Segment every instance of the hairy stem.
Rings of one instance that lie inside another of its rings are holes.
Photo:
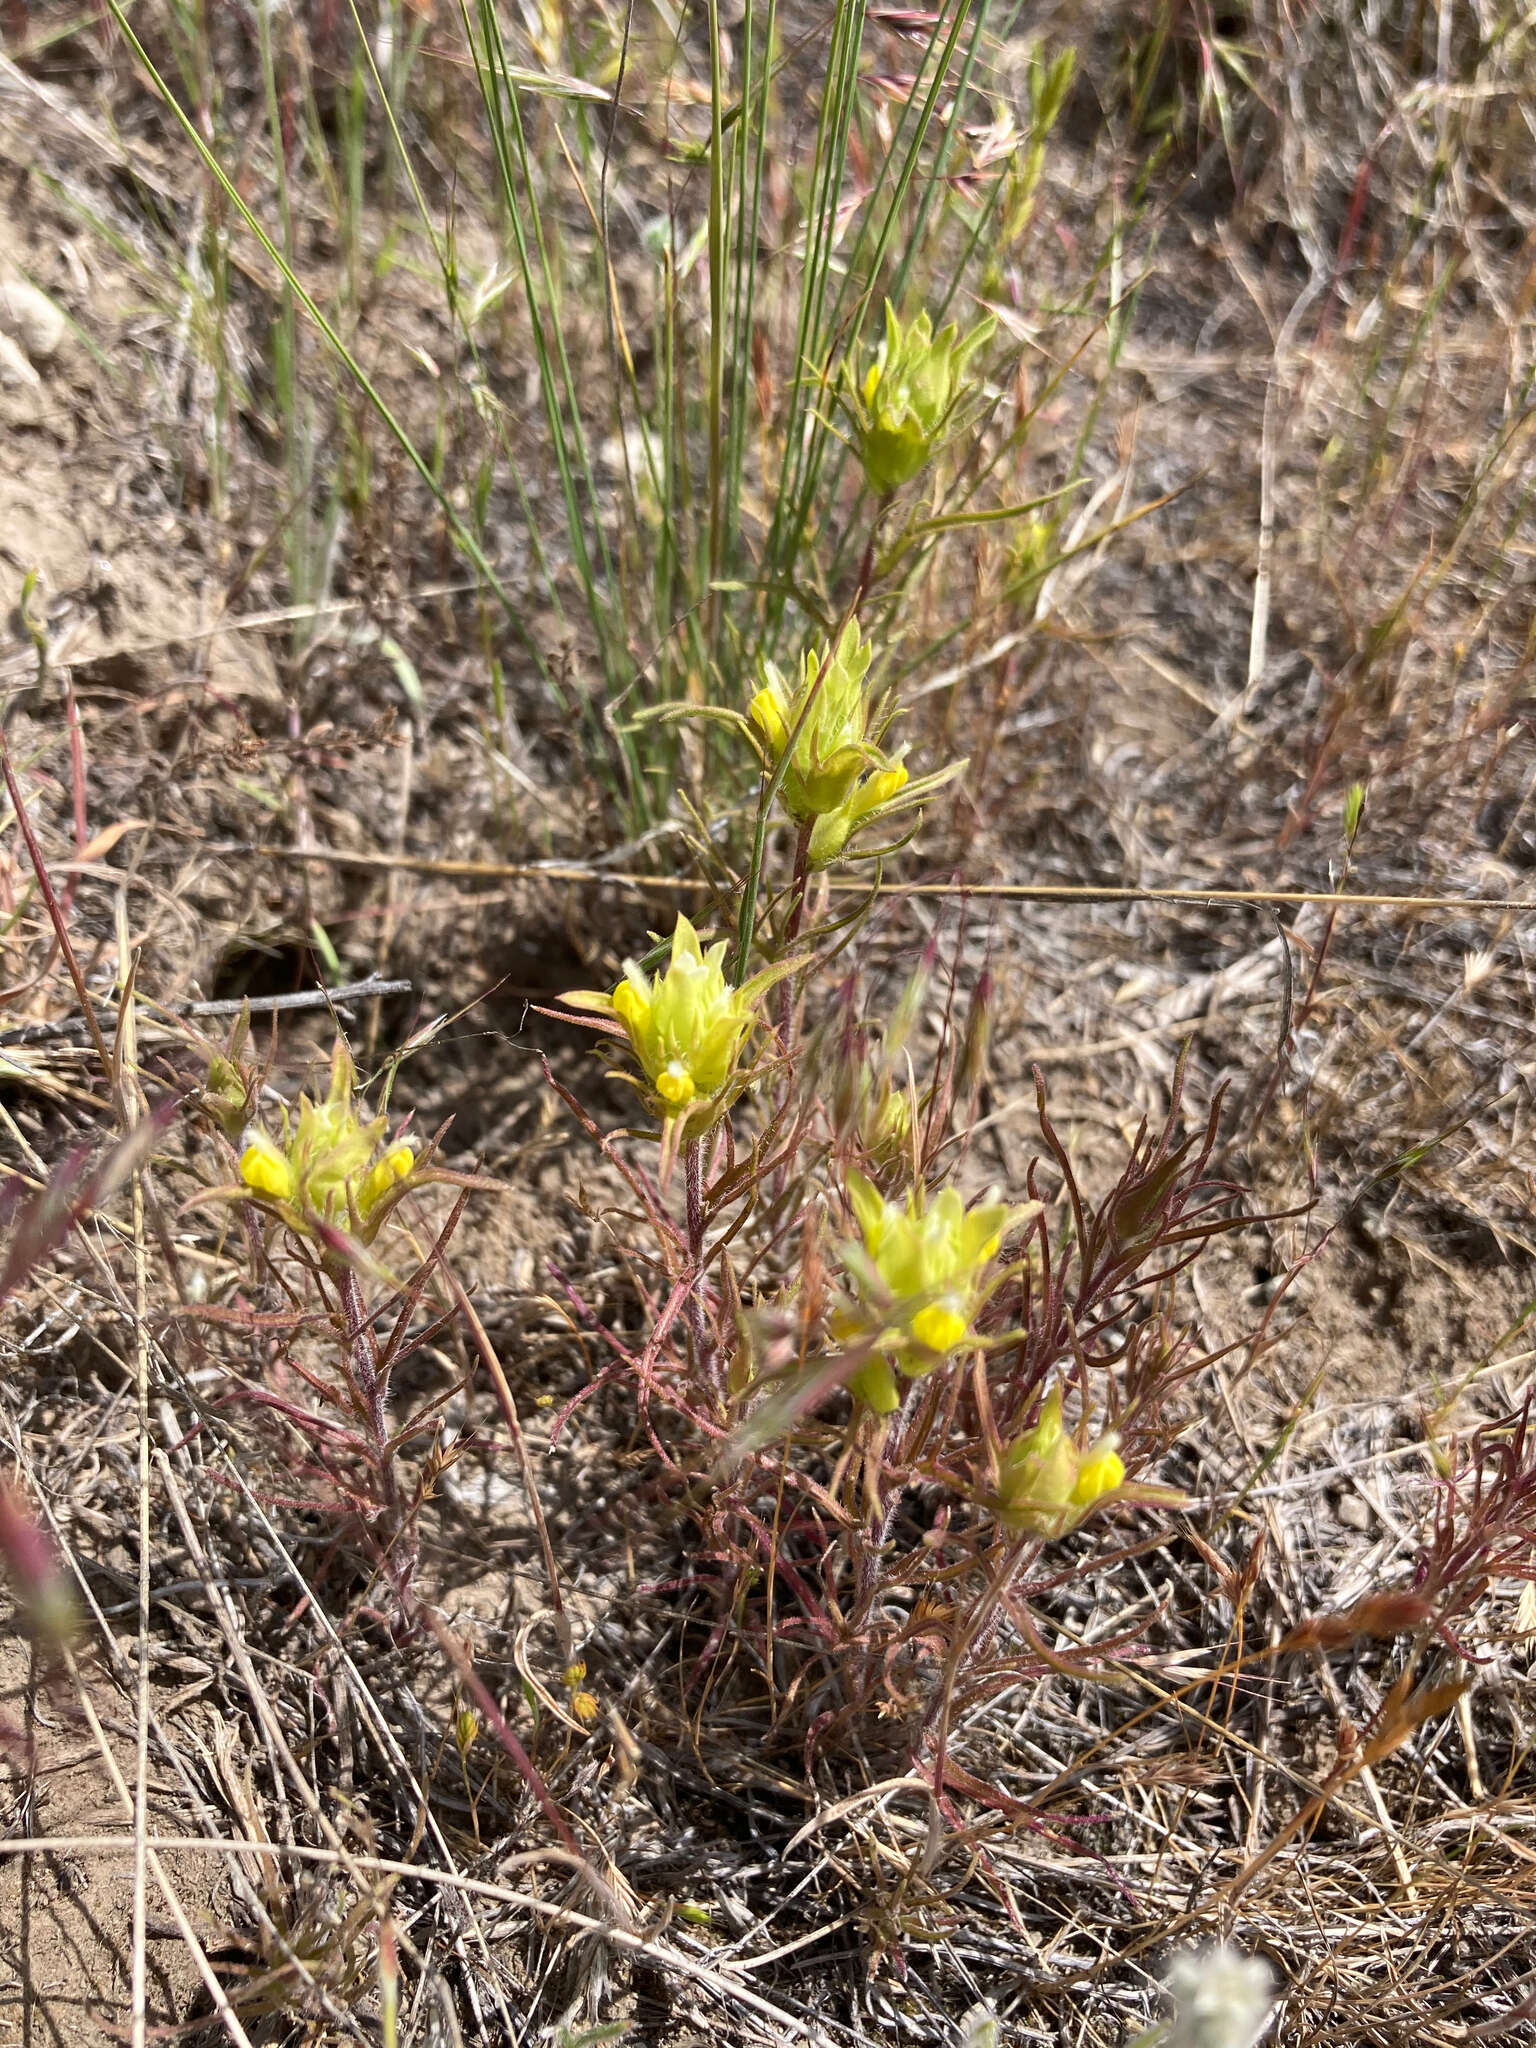
[[[686,1196],[686,1227],[691,1279],[687,1308],[687,1316],[700,1371],[718,1391],[720,1385],[718,1352],[710,1338],[703,1297],[704,1273],[703,1138],[685,1141],[683,1149]]]
[[[810,847],[814,821],[808,819],[798,826],[791,885],[789,917],[785,932],[784,953],[790,954],[798,940],[803,922],[809,883]],[[780,1113],[787,1109],[793,1084],[793,1035],[803,981],[802,974],[787,976],[779,988],[779,1034],[785,1065],[783,1084],[779,1091],[777,1106]],[[787,1159],[777,1176],[777,1192],[781,1194],[789,1171]]]
[[[880,1561],[891,1534],[904,1491],[902,1484],[893,1485],[889,1497],[881,1504],[880,1481],[885,1467],[898,1465],[904,1437],[921,1393],[921,1382],[910,1381],[901,1409],[888,1426],[880,1442],[877,1465],[869,1483],[870,1497],[875,1504],[862,1533],[858,1564],[858,1594],[857,1613],[860,1626],[867,1620],[878,1587]]]
[[[925,1714],[912,1750],[916,1766],[932,1760],[934,1793],[942,1793],[952,1703],[963,1680],[991,1646],[1003,1618],[1003,1602],[1008,1588],[1018,1573],[1033,1539],[1027,1536],[1003,1547],[996,1571],[978,1605],[962,1626],[962,1631],[951,1652],[943,1686],[935,1695]]]
[[[379,1511],[375,1535],[397,1594],[404,1599],[414,1573],[415,1539],[396,1473],[386,1405],[386,1385],[379,1372],[370,1319],[357,1273],[350,1265],[343,1265],[336,1275],[344,1313],[352,1379],[360,1397],[375,1478]]]
[[[809,882],[810,847],[814,821],[806,819],[798,828],[791,886],[789,919],[786,927],[785,954],[791,953],[799,937],[803,922]],[[786,1056],[791,1052],[790,1040],[800,979],[798,975],[788,977],[781,986],[780,1003],[780,1034]]]

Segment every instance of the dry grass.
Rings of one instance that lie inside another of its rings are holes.
[[[1147,2022],[1172,1948],[1220,1932],[1272,1960],[1284,2044],[1519,2039],[1536,1993],[1529,1526],[1438,1635],[1400,1604],[1433,1557],[1441,1468],[1530,1398],[1532,1142],[1530,512],[1536,41],[1493,5],[1059,8],[1027,29],[1080,52],[1010,316],[1034,355],[1021,405],[1069,361],[1021,460],[1021,490],[1059,482],[1083,421],[1098,520],[1169,502],[1052,574],[1027,620],[987,540],[907,614],[919,746],[974,766],[905,869],[867,926],[865,972],[893,988],[931,937],[965,983],[990,964],[997,1001],[975,1171],[1018,1186],[1040,1146],[1031,1065],[1083,1186],[1102,1198],[1187,1041],[1190,1127],[1228,1084],[1216,1167],[1267,1217],[1205,1255],[1177,1306],[1211,1353],[1160,1473],[1190,1496],[1178,1517],[1119,1514],[1115,1559],[1073,1536],[1029,1595],[1049,1658],[954,1728],[950,1757],[989,1796],[932,1798],[885,1724],[816,1759],[776,1736],[750,1668],[728,1661],[700,1685],[696,1557],[624,1392],[608,1388],[549,1444],[550,1420],[606,1360],[564,1289],[620,1330],[640,1314],[617,1182],[542,1081],[540,1054],[605,1124],[619,1117],[569,1031],[527,1007],[601,978],[672,914],[680,834],[621,845],[613,786],[461,559],[432,496],[308,341],[286,411],[271,366],[277,300],[188,148],[94,9],[0,6],[0,261],[52,295],[70,325],[33,380],[0,378],[4,737],[109,1054],[100,1059],[16,831],[0,850],[8,1030],[0,1047],[0,1147],[30,1186],[205,1077],[202,1002],[386,975],[409,984],[343,1016],[366,1069],[432,1019],[391,1100],[500,1191],[471,1197],[454,1257],[466,1301],[398,1375],[398,1419],[440,1405],[457,1453],[419,1516],[421,1626],[401,1630],[364,1542],[294,1480],[294,1454],[238,1395],[273,1384],[275,1339],[186,1310],[261,1305],[240,1231],[202,1195],[229,1172],[207,1130],[179,1117],[134,1185],[99,1190],[6,1306],[5,1450],[71,1576],[83,1629],[54,1668],[18,1624],[1,1649],[8,1748],[0,1923],[17,1968],[0,2027],[58,2043],[151,2025],[251,2041],[387,2040],[388,1954],[399,1955],[404,2042],[566,2040],[613,2022],[638,2041],[946,2041],[984,1998],[1011,2040],[1117,2044]],[[511,478],[548,497],[521,331],[508,309],[477,385],[380,134],[371,129],[355,214],[316,175],[298,105],[290,170],[300,277],[349,307],[358,355],[465,509],[486,476],[482,534],[544,668],[577,704],[596,690],[593,637],[540,584]],[[643,21],[611,188],[619,301],[633,336],[655,315],[635,224],[684,198],[667,142],[700,129],[703,37]],[[498,253],[487,156],[449,8],[391,10],[427,37],[408,99],[412,143],[477,275]],[[282,18],[310,63],[319,133],[342,129],[348,11],[313,0]],[[266,1087],[291,1099],[330,1048],[324,1010],[256,1013]],[[600,69],[622,17],[535,9],[519,31],[546,70]],[[582,376],[607,374],[603,318],[578,290],[591,223],[576,204],[559,215]],[[1345,871],[1344,805],[1369,785],[1345,887],[1447,907],[1197,900],[1204,889],[1331,893]],[[232,70],[221,103],[253,202],[273,190],[259,95]],[[1116,223],[1137,311],[1116,362],[1086,273]],[[985,43],[986,90],[1019,110],[1020,22]],[[1019,883],[1146,895],[1044,902],[963,892]],[[870,27],[870,64],[894,74],[911,50],[891,23]],[[561,1673],[577,1651],[601,1712],[585,1727]],[[534,1784],[496,1740],[480,1685],[532,1757]],[[524,1433],[550,1549],[531,1514],[512,1431]],[[424,1231],[452,1197],[416,1196]]]

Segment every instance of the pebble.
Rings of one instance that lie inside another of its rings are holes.
[[[0,389],[16,389],[35,390],[41,387],[41,379],[21,347],[4,331],[0,330]]]
[[[0,331],[34,364],[47,362],[56,354],[64,338],[66,324],[63,315],[46,295],[22,280],[0,278]]]

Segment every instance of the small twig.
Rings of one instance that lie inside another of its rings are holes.
[[[1222,905],[1321,905],[1338,911],[1380,908],[1404,911],[1536,912],[1536,898],[1434,895],[1194,886],[1154,887],[1088,884],[884,881],[878,883],[832,876],[822,883],[831,893],[933,899],[1005,900],[1027,902]],[[314,862],[362,871],[395,867],[426,876],[508,881],[586,883],[668,893],[712,894],[719,886],[707,877],[692,875],[648,875],[571,862],[507,863],[432,856],[266,846],[248,842],[207,842],[203,850],[212,857],[269,859],[286,865]]]
[[[246,1010],[279,1013],[325,1008],[339,1009],[386,996],[411,993],[411,981],[370,976],[359,982],[271,996],[208,1000],[156,1006],[167,1018],[199,1020],[238,1016]],[[109,1003],[94,1011],[89,1018],[80,1016],[31,1024],[0,1033],[0,1046],[23,1045],[84,1036],[117,1027],[117,1012]]]

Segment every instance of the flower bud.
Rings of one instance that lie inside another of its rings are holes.
[[[211,1059],[203,1092],[203,1105],[232,1141],[237,1139],[246,1122],[250,1108],[250,1093],[244,1076],[236,1064],[223,1054],[215,1053]]]
[[[1125,1469],[1113,1432],[1083,1451],[1063,1427],[1061,1389],[1054,1386],[1044,1401],[1038,1421],[1004,1450],[1000,1463],[997,1492],[992,1504],[999,1520],[1010,1527],[1048,1537],[1062,1536],[1076,1527],[1099,1501],[1118,1490],[1125,1480]]]

